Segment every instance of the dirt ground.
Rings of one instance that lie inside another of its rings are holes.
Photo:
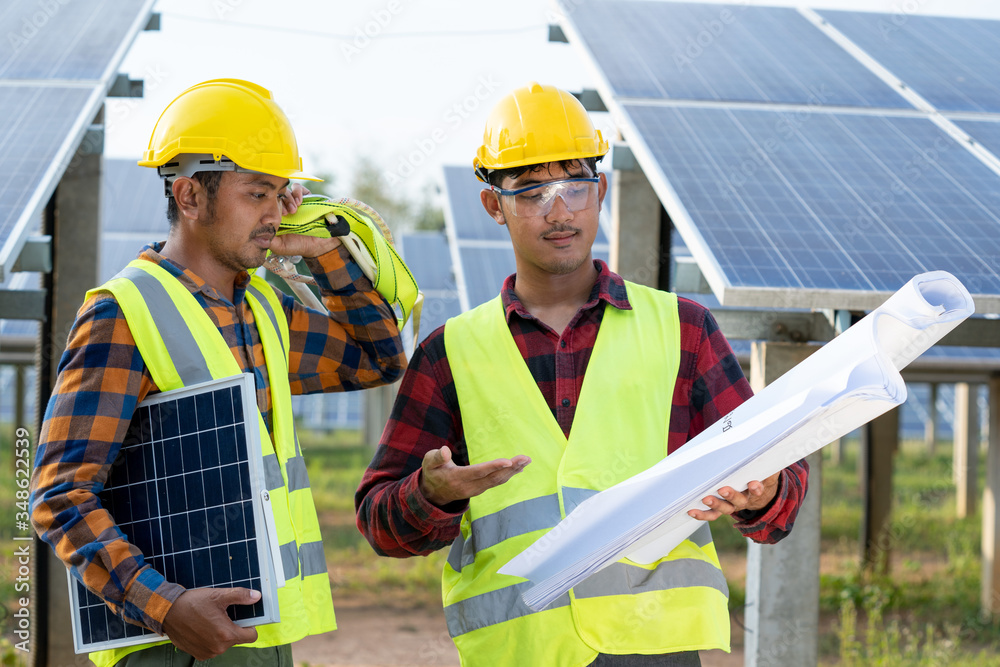
[[[396,608],[372,605],[371,600],[361,599],[335,600],[338,631],[321,636],[310,637],[295,644],[293,650],[296,663],[301,666],[318,667],[459,667],[458,655],[447,633],[443,612],[440,607]],[[720,651],[702,652],[702,667],[743,667],[742,630],[735,622],[732,629],[733,653],[728,655]]]

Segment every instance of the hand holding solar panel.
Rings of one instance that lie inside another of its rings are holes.
[[[207,588],[186,590],[174,603],[163,622],[164,630],[175,646],[198,660],[207,660],[220,654],[236,644],[253,643],[257,638],[257,631],[251,627],[245,628],[235,625],[225,611],[231,605],[253,605],[262,598],[259,592],[244,588]]]
[[[265,487],[253,375],[243,374],[155,395],[139,404],[120,452],[99,498],[129,542],[141,551],[146,562],[168,580],[189,589],[179,597],[163,622],[164,631],[176,645],[199,659],[210,658],[236,643],[253,642],[257,633],[249,627],[278,621],[277,588],[285,583],[273,566],[279,559]],[[163,640],[143,626],[127,624],[109,608],[101,598],[70,577],[75,649],[78,653]]]

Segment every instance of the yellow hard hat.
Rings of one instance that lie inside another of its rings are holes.
[[[250,82],[237,79],[214,79],[192,86],[178,95],[165,109],[154,127],[148,147],[138,165],[158,168],[162,176],[191,175],[183,171],[162,169],[166,164],[176,168],[177,156],[198,155],[208,159],[208,170],[226,170],[225,163],[234,162],[240,169],[282,177],[317,181],[322,180],[303,173],[294,132],[285,114],[273,100],[269,90]],[[229,169],[238,170],[230,164]]]
[[[610,150],[608,143],[594,126],[582,104],[568,92],[554,87],[533,82],[527,86],[515,90],[498,103],[491,112],[485,128],[483,144],[478,150],[472,164],[479,179],[485,181],[483,170],[503,169],[527,165],[583,158],[603,156]]]

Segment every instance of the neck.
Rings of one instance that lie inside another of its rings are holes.
[[[583,305],[588,301],[594,284],[598,276],[598,272],[589,256],[582,265],[569,274],[553,274],[536,269],[532,270],[518,266],[514,291],[528,312],[560,334]]]
[[[181,234],[171,231],[165,244],[161,250],[160,255],[191,271],[231,302],[234,294],[234,285],[238,272],[215,261],[211,254],[198,244],[192,242]]]

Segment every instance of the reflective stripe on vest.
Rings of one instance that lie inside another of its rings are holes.
[[[258,627],[258,640],[252,646],[264,647],[290,643],[310,634],[320,634],[336,628],[321,536],[305,465],[294,433],[288,375],[288,322],[273,289],[262,279],[253,275],[246,294],[263,347],[272,401],[273,437],[258,410],[258,424],[264,456],[264,475],[280,544],[281,563],[274,564],[285,574],[286,584],[277,591],[281,622]],[[146,260],[135,260],[107,283],[87,295],[100,291],[111,292],[122,309],[150,375],[161,392],[208,380],[223,378],[242,372],[226,341],[192,294],[166,270]],[[91,653],[90,657],[100,667],[113,664],[126,655],[149,645]]]
[[[729,647],[728,592],[707,523],[662,559],[646,566],[623,559],[596,573],[541,612],[532,612],[519,596],[532,583],[496,573],[503,564],[542,537],[588,497],[650,467],[666,455],[670,411],[680,359],[680,329],[675,296],[627,282],[631,311],[607,305],[582,385],[569,438],[562,433],[511,337],[499,298],[447,322],[445,345],[460,405],[470,464],[526,454],[533,462],[507,482],[471,499],[445,567],[443,590],[446,618],[464,666],[518,664],[586,664],[600,653],[661,653]]]

